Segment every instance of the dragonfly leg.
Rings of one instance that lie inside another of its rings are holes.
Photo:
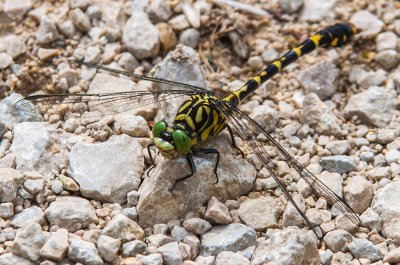
[[[188,153],[186,157],[190,167],[191,173],[184,177],[177,180],[176,181],[171,188],[170,191],[172,191],[178,183],[187,179],[194,175],[195,172],[196,174],[196,167],[191,153]]]
[[[211,148],[206,148],[204,149],[192,149],[192,152],[195,154],[200,154],[198,155],[207,154],[215,154],[217,155],[216,162],[214,169],[214,172],[216,176],[217,181],[215,183],[216,185],[219,181],[217,170],[219,165],[220,154],[218,150]]]
[[[237,146],[234,136],[233,132],[230,126],[228,125],[224,126],[228,129],[229,134],[231,138],[232,143],[232,147],[239,151],[241,154],[243,159],[244,157],[245,159],[245,155],[243,151]]]
[[[150,141],[147,146],[147,149],[149,157],[151,162],[151,166],[147,171],[146,173],[149,178],[149,173],[154,169],[156,165],[153,157],[152,156],[150,147],[155,146],[155,145],[153,141]]]

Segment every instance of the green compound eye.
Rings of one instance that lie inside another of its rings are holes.
[[[189,152],[191,147],[191,140],[190,138],[184,131],[180,130],[174,130],[172,133],[172,137],[177,151],[180,153],[185,154]]]
[[[167,123],[164,121],[158,121],[154,126],[152,129],[153,138],[154,137],[158,137],[161,133],[167,129]]]

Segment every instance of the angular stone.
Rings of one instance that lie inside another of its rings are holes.
[[[13,216],[11,223],[12,226],[16,228],[22,228],[27,226],[28,224],[35,223],[42,225],[45,221],[43,212],[40,208],[36,206],[32,206],[32,207],[27,208],[18,213]]]
[[[105,202],[115,202],[121,204],[126,203],[127,193],[138,188],[141,181],[141,177],[144,167],[144,160],[141,146],[137,140],[126,135],[112,136],[108,141],[102,143],[90,144],[81,142],[75,145],[71,150],[69,159],[72,177],[78,182],[82,193],[85,197]],[[110,179],[118,179],[118,181],[110,181]]]
[[[68,258],[76,262],[80,262],[84,264],[93,265],[103,265],[103,261],[100,257],[98,251],[93,243],[78,239],[72,239],[68,249]]]
[[[361,31],[361,36],[366,37],[370,37],[374,36],[381,31],[384,24],[382,20],[379,19],[379,18],[372,14],[367,10],[360,10],[352,15],[351,20],[350,18],[350,23],[354,24],[355,27]]]
[[[192,218],[185,220],[183,223],[184,228],[189,231],[199,235],[203,234],[209,230],[213,226],[208,222],[200,218]]]
[[[41,18],[40,24],[39,28],[37,32],[36,39],[37,43],[42,44],[48,44],[58,39],[59,38],[59,34],[54,20],[49,17],[46,16]]]
[[[246,225],[251,227],[258,231],[265,231],[269,228],[273,228],[277,226],[279,217],[282,213],[282,209],[277,205],[276,200],[271,197],[262,196],[256,199],[251,199],[247,200],[241,204],[238,210],[238,214],[241,219]]]
[[[72,10],[71,10],[69,14],[73,23],[75,27],[84,32],[89,31],[91,27],[91,24],[89,19],[86,15],[81,9],[77,8]]]
[[[24,183],[24,187],[29,193],[33,195],[38,193],[39,192],[43,190],[44,184],[44,179],[27,179]]]
[[[249,116],[253,119],[260,125],[268,132],[272,132],[275,129],[279,119],[279,116],[276,110],[266,105],[260,105],[254,108]]]
[[[224,251],[220,253],[219,253],[216,258],[215,265],[250,265],[250,261],[240,253],[236,253],[228,251]]]
[[[182,264],[183,261],[181,252],[179,246],[177,242],[173,242],[166,244],[158,248],[158,250],[161,254],[163,256],[163,260],[165,265],[175,265]]]
[[[304,0],[304,5],[302,11],[300,15],[300,20],[303,21],[313,22],[317,22],[324,19],[325,20],[331,20],[334,18],[334,14],[333,10],[336,2],[336,0],[318,1],[308,0]]]
[[[146,13],[138,12],[127,21],[124,27],[123,32],[123,41],[129,51],[139,60],[144,59],[150,57],[154,57],[158,54],[160,46],[159,39],[159,34],[158,30],[150,21]]]
[[[357,239],[357,238],[348,244],[348,249],[354,257],[360,259],[360,258],[364,258],[374,262],[382,259],[382,255],[380,251],[373,243],[366,239]]]
[[[13,254],[11,253],[7,253],[0,255],[0,264],[3,265],[17,265],[15,264],[22,265],[34,265],[35,263],[29,260]]]
[[[345,112],[345,117],[348,119],[356,115],[364,124],[370,125],[378,127],[384,127],[389,124],[392,118],[395,107],[395,102],[393,97],[387,92],[385,88],[381,87],[370,87],[369,89],[363,92],[353,95],[348,102],[344,110]]]
[[[347,173],[355,170],[357,165],[356,161],[353,157],[349,156],[339,155],[334,155],[336,156],[331,156],[322,158],[320,163],[322,167],[326,170],[330,172],[336,172],[340,174]]]
[[[56,231],[57,232],[52,233],[43,246],[40,251],[40,256],[44,259],[53,260],[51,261],[59,262],[63,259],[67,251],[69,245],[68,238],[68,231],[65,229],[61,228]]]
[[[217,224],[228,224],[232,222],[233,221],[232,217],[231,217],[228,209],[225,205],[218,201],[217,197],[212,197],[209,202],[208,205],[207,209],[205,213],[205,218]]]
[[[216,255],[224,251],[230,251],[234,252],[246,249],[247,248],[256,244],[256,233],[254,229],[238,223],[234,223],[227,225],[222,225],[214,226],[212,229],[201,236],[201,242],[200,255],[206,256],[211,255]],[[223,238],[225,240],[220,240]]]
[[[147,256],[140,255],[137,255],[137,259],[144,265],[163,265],[163,260],[162,255],[158,253],[154,253]]]
[[[135,239],[144,240],[144,232],[142,228],[138,224],[122,214],[118,214],[112,218],[110,222],[103,228],[102,235],[107,235],[114,238],[121,239],[122,243]]]
[[[0,217],[6,219],[12,217],[14,213],[14,204],[12,203],[1,203],[0,206]]]
[[[0,42],[3,46],[4,47],[7,54],[11,55],[14,59],[21,55],[25,53],[27,49],[27,45],[25,43],[19,36],[13,35],[7,35],[5,36],[0,38]]]
[[[310,265],[317,265],[321,264],[320,258],[316,243],[316,239],[308,233],[295,227],[288,227],[281,231],[274,231],[269,235],[267,240],[257,246],[251,260],[251,265],[274,264],[287,264]]]
[[[17,194],[18,188],[22,183],[23,179],[23,175],[17,170],[10,168],[0,168],[0,202],[10,202],[15,199]]]
[[[361,176],[353,176],[345,188],[344,192],[344,196],[345,200],[356,213],[360,214],[364,212],[370,205],[372,200],[374,191],[373,190],[373,184]]]
[[[139,240],[134,240],[123,244],[122,249],[122,256],[125,257],[133,257],[139,254],[143,254],[146,250],[147,249],[147,245],[143,242]]]
[[[45,237],[40,225],[35,223],[32,223],[17,232],[12,249],[13,254],[26,258],[32,261],[37,261],[40,257],[40,250],[45,242]]]
[[[51,226],[57,225],[61,228],[66,228],[70,232],[74,232],[80,229],[86,228],[89,224],[96,223],[98,220],[96,213],[93,207],[88,200],[79,197],[69,196],[57,196],[56,201],[52,202],[49,207],[45,211],[45,215]]]
[[[109,262],[113,262],[116,259],[119,248],[121,244],[121,240],[119,239],[115,239],[111,237],[104,235],[102,235],[98,238],[97,243],[97,247],[101,257],[105,260]]]
[[[329,232],[324,236],[323,240],[329,249],[335,253],[341,251],[345,251],[346,249],[347,244],[352,241],[352,235],[346,231],[342,230],[335,230]]]
[[[32,1],[30,0],[6,0],[4,3],[4,9],[2,11],[7,14],[8,18],[9,16],[13,21],[21,19],[32,7]]]
[[[152,226],[159,223],[165,223],[172,219],[181,218],[201,207],[213,196],[216,196],[220,201],[224,201],[235,198],[235,199],[251,190],[255,176],[255,168],[245,161],[231,155],[235,152],[229,147],[229,140],[222,135],[219,135],[207,141],[207,146],[211,146],[217,149],[221,153],[220,164],[218,171],[219,181],[216,185],[216,177],[213,171],[215,164],[215,156],[195,156],[194,161],[196,165],[197,171],[193,176],[184,181],[177,183],[172,192],[169,190],[178,178],[186,175],[190,170],[186,159],[182,157],[177,159],[165,160],[158,163],[155,169],[150,175],[148,181],[143,183],[140,190],[141,194],[137,207],[139,217],[139,223],[146,227]]]

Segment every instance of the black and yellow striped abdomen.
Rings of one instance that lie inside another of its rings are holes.
[[[301,45],[289,51],[280,58],[269,65],[256,76],[246,82],[246,84],[236,91],[224,98],[226,100],[237,106],[244,98],[245,98],[253,92],[263,83],[271,78],[278,73],[282,71],[285,67],[294,62],[302,55],[309,53],[319,47],[339,47],[349,42],[351,38],[356,32],[355,27],[350,24],[344,23],[339,23],[326,28],[318,32],[313,36],[304,41]]]

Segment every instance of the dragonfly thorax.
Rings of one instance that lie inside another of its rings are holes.
[[[190,151],[191,145],[191,140],[187,133],[183,130],[173,128],[166,123],[166,122],[162,120],[157,122],[154,126],[152,130],[153,136],[153,141],[155,145],[160,151],[163,157],[170,159],[175,158],[179,156],[179,154],[186,154]]]

